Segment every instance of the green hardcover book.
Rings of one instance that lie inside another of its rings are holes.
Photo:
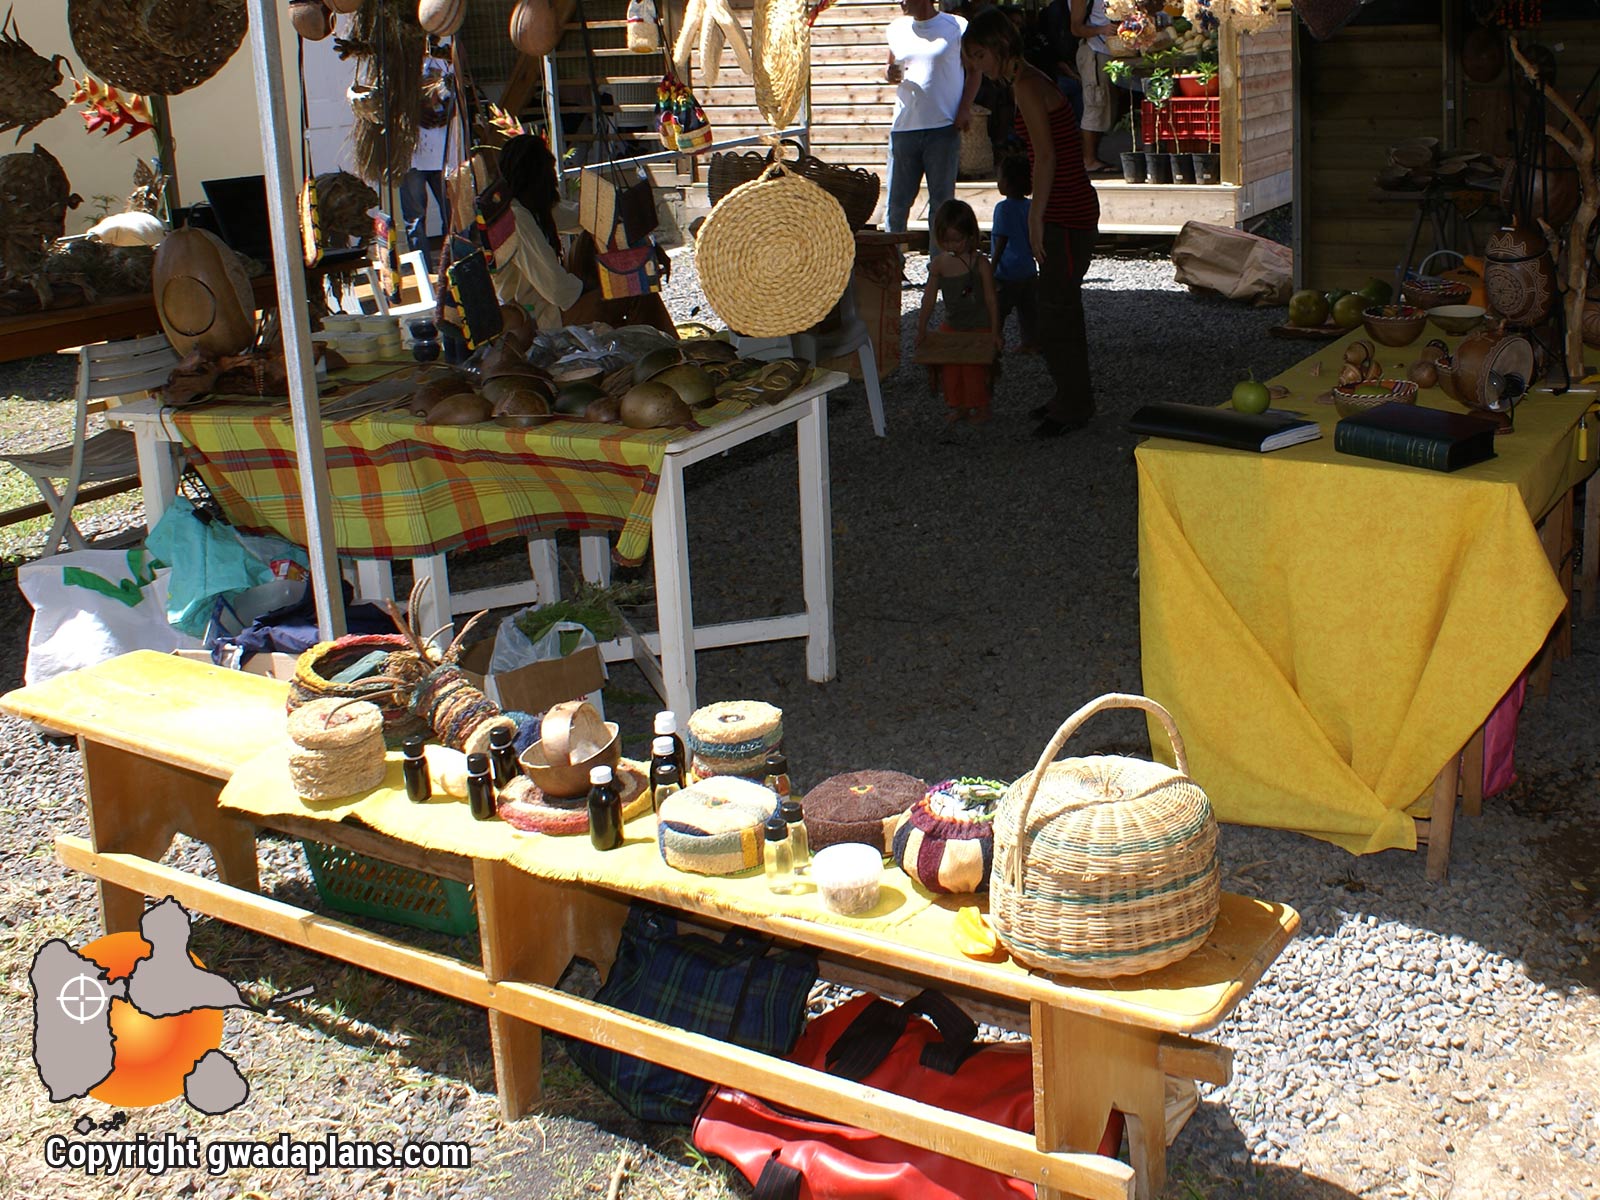
[[[1380,405],[1362,414],[1340,420],[1335,427],[1334,448],[1338,452],[1439,471],[1449,472],[1492,458],[1497,423],[1490,418],[1391,402]]]

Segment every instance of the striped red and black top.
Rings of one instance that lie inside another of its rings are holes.
[[[1063,103],[1049,113],[1051,135],[1055,150],[1056,167],[1044,215],[1044,222],[1069,229],[1097,229],[1100,210],[1097,195],[1084,169],[1081,137],[1071,103]],[[1033,147],[1020,109],[1015,117],[1015,127],[1027,148],[1030,170],[1034,161]]]

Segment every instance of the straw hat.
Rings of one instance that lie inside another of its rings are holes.
[[[807,0],[756,0],[752,32],[755,64],[754,77],[757,106],[774,128],[781,131],[789,127],[799,110],[808,86],[810,59],[810,29]]]
[[[828,315],[849,284],[855,256],[854,238],[840,203],[815,183],[788,171],[780,161],[752,181],[730,191],[705,220],[696,239],[696,263],[707,301],[731,329],[751,337],[780,337],[810,328]]]
[[[188,90],[214,75],[239,48],[247,28],[247,15],[243,0],[69,0],[68,21],[73,42],[88,71],[119,88],[139,93],[170,96]]]

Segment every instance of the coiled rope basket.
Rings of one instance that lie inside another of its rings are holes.
[[[1187,776],[1186,750],[1171,715],[1156,702],[1137,695],[1106,694],[1079,709],[1059,728],[1032,771],[1008,787],[995,817],[995,853],[991,883],[990,920],[1008,951],[1018,962],[1050,973],[1105,978],[1152,971],[1183,958],[1203,943],[1216,921],[1220,899],[1216,820],[1206,794]],[[1178,767],[1118,756],[1054,759],[1071,735],[1094,714],[1116,708],[1136,708],[1157,716],[1170,740]]]

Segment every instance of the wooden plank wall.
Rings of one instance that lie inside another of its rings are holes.
[[[894,88],[882,78],[887,57],[886,26],[901,13],[897,0],[842,0],[824,13],[812,30],[811,141],[812,151],[825,162],[866,168],[882,175],[886,169],[888,132],[893,110]],[[718,87],[695,90],[720,141],[762,133],[767,127],[755,105],[753,81],[739,68],[731,50],[724,50]],[[750,0],[733,0],[732,8],[748,30],[751,17]]]
[[[1438,24],[1415,25],[1347,26],[1327,42],[1302,41],[1301,217],[1302,231],[1298,277],[1307,288],[1358,287],[1371,277],[1391,278],[1405,245],[1415,211],[1410,204],[1374,202],[1374,175],[1387,161],[1388,148],[1408,138],[1431,136],[1444,140],[1441,30]]]
[[[1241,165],[1241,183],[1247,184],[1292,170],[1292,58],[1293,13],[1280,14],[1276,28],[1241,38],[1239,48]]]

